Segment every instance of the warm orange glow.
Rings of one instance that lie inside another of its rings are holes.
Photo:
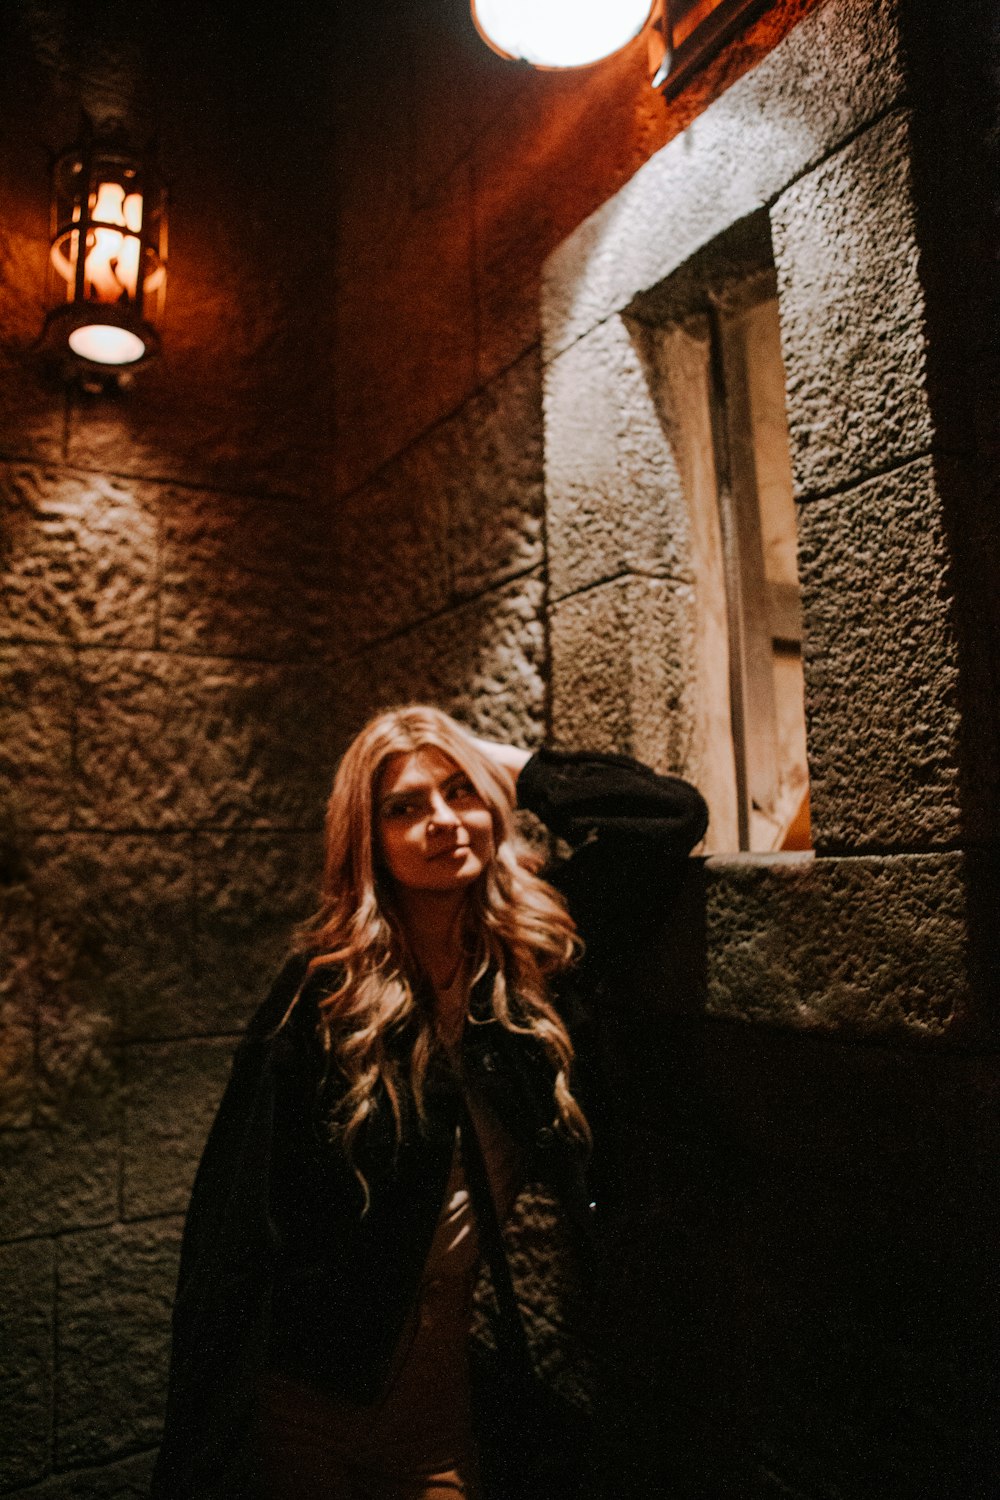
[[[90,197],[89,214],[91,225],[87,235],[87,249],[84,268],[84,294],[89,301],[114,303],[135,298],[139,272],[143,210],[142,194],[135,192],[127,193],[121,183],[104,181]],[[54,267],[70,286],[69,296],[72,301],[78,250],[79,231],[73,231],[52,245],[51,257]],[[163,268],[159,265],[144,281],[145,290],[152,290],[163,278]],[[80,220],[79,207],[74,210],[74,220]]]
[[[694,0],[674,22],[673,31],[673,39],[674,47],[678,46],[694,32],[718,6],[720,0]]]

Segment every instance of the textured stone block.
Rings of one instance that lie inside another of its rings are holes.
[[[918,251],[911,189],[909,117],[895,114],[874,127],[787,191],[771,212],[778,280],[792,460],[798,497],[831,490],[927,449],[934,435],[926,385],[924,302],[918,272]]]
[[[0,930],[3,934],[3,962],[0,966],[0,1129],[20,1129],[30,1127],[34,1116],[36,1036],[40,981],[34,904],[16,855],[6,851],[7,879],[0,887]]]
[[[79,819],[85,826],[126,829],[187,827],[208,824],[309,825],[320,816],[329,770],[323,759],[326,708],[319,668],[271,665],[220,659],[103,652],[86,654],[82,661],[83,691],[77,745]]]
[[[273,499],[245,499],[225,493],[169,488],[163,491],[164,530],[159,643],[171,650],[272,659],[291,659],[322,650],[329,586],[328,523],[319,502],[296,503]]]
[[[154,496],[144,486],[104,477],[22,465],[0,465],[0,557],[0,635],[23,641],[56,641],[148,647],[154,644],[157,553],[157,510]]]
[[[543,484],[541,374],[538,352],[531,352],[507,369],[464,407],[456,419],[432,434],[432,446],[448,505],[448,548],[453,589],[458,596],[474,595],[537,566],[542,559]]]
[[[812,1031],[876,1037],[941,1037],[967,1030],[970,1014],[967,968],[967,928],[965,882],[962,856],[950,854],[821,860],[780,858],[728,863],[721,859],[709,863],[707,892],[708,1013],[714,1016]]]
[[[684,669],[691,656],[692,590],[669,580],[626,577],[576,595],[554,606],[551,621],[552,690],[552,728],[555,741],[567,746],[629,753],[663,770],[692,773],[687,761],[691,741],[694,705],[690,674]]]
[[[627,570],[688,578],[689,520],[682,485],[683,456],[678,449],[678,434],[669,430],[655,391],[656,376],[648,362],[644,334],[614,317],[578,342],[547,368],[545,393],[547,517],[551,590],[555,599]]]
[[[5,1290],[0,1305],[0,1345],[5,1353],[0,1368],[0,1404],[4,1427],[2,1485],[6,1488],[37,1480],[49,1467],[52,1417],[54,1310],[55,1284],[53,1243],[36,1241],[0,1247],[0,1282]]]
[[[158,1440],[166,1382],[169,1325],[180,1236],[178,1221],[112,1228],[65,1237],[60,1241],[58,1265],[58,1337],[56,1457],[59,1468],[99,1461]]]
[[[129,1045],[124,1052],[125,1100],[122,1195],[124,1217],[137,1218],[185,1210],[194,1173],[229,1072],[235,1040],[221,1040]]]
[[[0,1133],[0,1220],[10,1236],[40,1235],[106,1222],[115,1216],[118,1207],[121,1119],[120,1101],[114,1092],[98,1093],[86,1090],[62,1099],[59,1122],[40,1128]]]
[[[543,285],[543,328],[547,360],[628,303],[637,292],[653,287],[729,225],[772,200],[790,183],[901,98],[904,86],[892,0],[832,0],[805,18],[755,67],[698,116],[696,122],[647,162],[617,195],[586,220],[546,262]]]
[[[460,404],[476,385],[470,166],[467,162],[456,169],[413,212],[400,232],[381,245],[376,269],[368,266],[352,276],[350,267],[335,293],[339,347],[353,351],[350,379],[339,379],[334,385],[338,493],[349,493],[417,436]],[[372,284],[380,289],[377,313],[373,312]]]
[[[476,594],[536,567],[541,560],[542,480],[540,378],[537,356],[529,355],[468,401],[454,415],[433,428],[337,507],[335,561],[336,631],[345,651],[356,650],[376,639],[392,636],[447,608],[457,598]]]
[[[22,991],[14,995],[0,995],[0,1130],[28,1128],[34,1116],[36,1027],[35,1020],[35,993]]]
[[[820,847],[842,848],[860,845],[918,845],[959,837],[957,666],[949,603],[949,563],[931,462],[921,459],[842,494],[800,508],[799,569],[804,605],[804,657],[814,842]]]
[[[6,723],[5,741],[0,747],[0,791],[7,821],[20,828],[63,828],[69,823],[71,810],[72,742],[72,721],[77,689],[74,661],[70,651],[54,647],[31,646],[0,650],[0,700],[4,703]]]
[[[106,1466],[88,1467],[52,1477],[32,1492],[40,1500],[147,1500],[150,1488],[155,1452],[146,1452]]]
[[[423,438],[378,471],[376,475],[339,504],[334,519],[334,627],[338,644],[345,652],[359,649],[380,637],[393,635],[446,608],[450,593],[450,573],[447,546],[448,508],[440,455],[446,440],[439,440],[432,452],[431,439]]]
[[[234,832],[226,836],[200,835],[195,842],[197,919],[195,958],[200,1014],[204,1030],[240,1031],[264,996],[288,952],[294,925],[312,912],[318,904],[322,844],[318,835],[261,836]]]
[[[339,725],[345,742],[378,709],[408,702],[430,702],[457,716],[480,734],[529,746],[540,742],[543,736],[544,692],[542,673],[544,646],[542,619],[542,582],[537,576],[530,576],[455,609],[355,658],[346,666],[340,686]]]
[[[39,839],[25,850],[26,887],[34,904],[38,926],[37,947],[33,961],[54,1010],[76,1007],[104,1013],[116,1036],[154,1036],[197,1030],[200,1016],[194,982],[194,881],[191,841],[188,835],[106,835],[94,833]]]

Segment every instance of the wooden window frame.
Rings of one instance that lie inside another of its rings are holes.
[[[740,31],[768,7],[774,0],[718,0],[700,20],[696,19],[698,10],[705,8],[710,0],[662,0],[654,24],[662,39],[664,54],[653,85],[662,88],[664,98],[669,101],[678,95],[698,72]]]

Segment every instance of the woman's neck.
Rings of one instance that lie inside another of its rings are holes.
[[[428,977],[439,1004],[451,993],[467,955],[463,944],[465,903],[465,893],[440,893],[407,890],[401,902],[401,916],[409,945],[420,967]]]

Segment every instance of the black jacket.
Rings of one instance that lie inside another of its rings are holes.
[[[377,1399],[416,1290],[443,1200],[461,1104],[456,1084],[445,1068],[429,1076],[426,1126],[405,1128],[399,1145],[389,1109],[374,1110],[355,1151],[372,1196],[365,1214],[358,1180],[343,1154],[329,1144],[318,1117],[317,1086],[323,1067],[315,1034],[316,1004],[332,975],[312,974],[286,1026],[279,1025],[303,980],[307,959],[291,958],[246,1032],[197,1174],[182,1243],[166,1423],[153,1486],[154,1500],[243,1500],[254,1492],[251,1431],[258,1378],[267,1364],[363,1403]],[[577,851],[554,872],[591,952],[557,996],[578,1046],[584,1101],[594,1124],[598,1088],[587,1094],[587,1013],[591,975],[638,901],[647,901],[706,830],[706,808],[695,788],[622,757],[540,751],[518,777],[518,800]],[[527,1162],[524,1243],[530,1246],[533,1228],[581,1260],[589,1195],[580,1154],[552,1130],[552,1075],[537,1045],[488,1019],[489,975],[473,991],[471,1013],[484,1023],[467,1027],[462,1069],[524,1151]],[[574,1279],[561,1264],[554,1291],[540,1284],[538,1267],[519,1251],[511,1256],[518,1293],[537,1370],[571,1401],[580,1397],[581,1377],[568,1313],[552,1314],[552,1297],[565,1299]],[[486,1345],[491,1341],[488,1315],[477,1324]]]

